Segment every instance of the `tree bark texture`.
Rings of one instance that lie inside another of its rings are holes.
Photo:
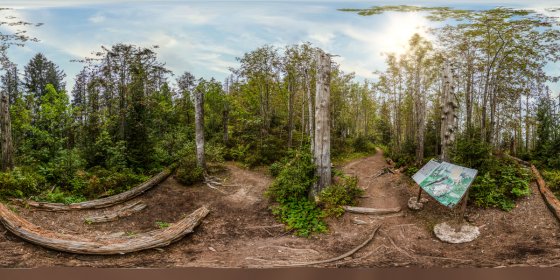
[[[209,213],[208,209],[204,207],[199,208],[189,215],[166,228],[143,233],[135,234],[131,236],[88,238],[54,232],[35,225],[17,215],[9,209],[4,204],[0,203],[0,218],[6,229],[15,235],[27,241],[41,246],[59,251],[72,253],[102,255],[122,254],[166,246],[180,239],[189,233],[193,232],[195,227],[199,225],[204,217]]]
[[[319,194],[321,190],[331,184],[330,133],[330,116],[329,112],[330,104],[330,91],[331,59],[329,54],[319,51],[317,54],[317,70],[315,108],[315,144],[313,156],[316,167],[316,173],[318,180],[312,191],[312,195],[315,196]]]
[[[0,100],[0,118],[1,148],[2,156],[1,167],[2,171],[7,171],[13,169],[14,165],[13,156],[13,143],[11,127],[11,122],[9,110],[9,101],[7,93],[1,93]]]
[[[440,160],[449,161],[449,150],[455,139],[455,133],[457,129],[457,117],[456,110],[458,106],[455,101],[454,94],[454,83],[452,66],[447,60],[444,65],[443,74],[443,82],[442,103],[441,128],[440,132],[441,146]]]
[[[206,167],[205,162],[204,145],[205,147],[204,132],[204,97],[202,91],[197,89],[195,92],[195,134],[196,150],[197,166],[204,169],[204,171]]]

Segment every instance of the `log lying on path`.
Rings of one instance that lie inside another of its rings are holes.
[[[29,201],[22,201],[28,205],[40,209],[50,211],[61,211],[104,208],[115,205],[129,200],[141,194],[162,182],[171,174],[171,169],[165,169],[164,170],[151,178],[147,181],[129,190],[119,194],[99,199],[76,203],[69,204]]]
[[[532,172],[536,178],[537,183],[541,194],[546,204],[556,218],[560,221],[560,201],[556,197],[553,192],[549,189],[541,175],[538,170],[534,165],[531,165]]]
[[[356,207],[350,206],[343,206],[343,209],[347,212],[361,214],[379,215],[386,214],[396,213],[402,210],[400,207],[390,208],[386,208],[382,209],[374,208]]]
[[[513,156],[506,154],[505,153],[505,157],[513,160],[522,165],[529,167],[531,167],[531,163],[528,162]]]
[[[515,157],[509,155],[505,155],[509,158],[514,160],[523,165],[530,167],[532,172],[536,179],[539,191],[544,199],[545,203],[549,209],[557,219],[560,222],[560,202],[553,192],[549,189],[537,168],[532,164]]]
[[[132,203],[127,204],[122,207],[110,212],[103,215],[97,216],[91,216],[84,219],[85,223],[102,223],[106,222],[115,221],[121,218],[130,216],[137,212],[141,211],[148,206],[141,201],[137,201]]]
[[[148,249],[166,246],[175,241],[179,240],[187,234],[193,232],[194,228],[199,225],[201,221],[210,211],[205,207],[202,207],[180,220],[166,228],[143,233],[136,234],[132,236],[96,238],[81,238],[77,236],[59,233],[44,229],[29,222],[8,209],[4,204],[0,203],[0,219],[7,230],[27,241],[51,249],[72,253],[101,255],[122,254]]]

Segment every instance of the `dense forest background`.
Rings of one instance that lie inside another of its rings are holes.
[[[3,50],[4,58],[1,88],[9,107],[13,145],[13,163],[3,162],[4,172],[0,173],[0,194],[4,197],[22,197],[69,203],[118,193],[131,187],[167,166],[178,166],[177,176],[185,183],[193,183],[201,174],[191,174],[196,169],[194,136],[195,128],[194,94],[201,93],[204,97],[204,127],[206,138],[206,156],[209,161],[235,160],[250,167],[272,165],[273,175],[278,175],[277,166],[288,158],[306,159],[299,151],[307,151],[313,143],[316,81],[316,49],[311,43],[301,43],[280,48],[266,45],[241,55],[236,66],[225,80],[198,78],[191,72],[172,73],[157,56],[158,48],[119,44],[94,51],[95,56],[81,60],[84,69],[75,77],[71,92],[66,92],[65,73],[45,54],[38,53],[25,66],[9,63],[7,42]],[[457,22],[432,31],[433,40],[414,34],[404,54],[386,53],[386,69],[376,71],[378,80],[357,81],[352,73],[345,73],[333,62],[330,80],[330,119],[332,155],[336,161],[374,152],[378,146],[399,166],[405,166],[407,174],[412,174],[429,159],[440,155],[443,75],[444,64],[449,63],[453,71],[455,122],[450,161],[480,170],[471,193],[471,201],[477,205],[512,209],[516,198],[528,195],[529,174],[501,154],[508,154],[533,162],[541,168],[552,189],[560,192],[560,96],[550,90],[548,85],[558,82],[558,77],[549,74],[546,67],[560,58],[558,20],[537,13],[503,8],[474,12],[438,10],[431,14],[432,18],[454,18]],[[346,11],[367,15],[379,12],[375,9]]]

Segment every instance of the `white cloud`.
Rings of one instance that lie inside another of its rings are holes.
[[[111,1],[23,1],[16,2],[48,5],[93,5],[79,8],[80,13],[86,14],[83,18],[69,18],[47,12],[60,13],[60,9],[32,9],[16,10],[18,18],[44,22],[44,27],[30,29],[30,33],[40,39],[41,43],[28,45],[35,50],[55,50],[64,59],[57,61],[65,70],[79,67],[66,67],[68,60],[88,56],[102,45],[108,46],[120,42],[146,46],[159,45],[158,56],[177,75],[187,70],[198,76],[216,76],[220,81],[228,72],[228,68],[236,66],[235,57],[265,44],[280,46],[308,41],[330,52],[342,56],[336,58],[344,72],[355,72],[358,78],[373,78],[372,71],[384,69],[384,52],[404,53],[409,39],[415,32],[430,37],[423,27],[433,24],[417,13],[388,13],[380,16],[364,17],[336,11],[337,6],[312,3],[293,5],[274,2],[257,4],[244,2],[228,3],[188,3],[170,2],[160,3],[156,1],[131,5],[108,4]],[[70,80],[76,73],[67,71]],[[100,2],[107,6],[94,6]],[[72,8],[68,8],[68,13],[71,14]]]
[[[105,15],[97,14],[89,18],[89,21],[93,23],[101,23],[105,21],[106,19]]]

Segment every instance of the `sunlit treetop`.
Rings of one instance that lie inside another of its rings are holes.
[[[531,19],[536,20],[544,24],[551,25],[558,24],[557,17],[544,15],[534,10],[526,9],[517,9],[501,7],[485,10],[477,10],[457,9],[449,7],[429,7],[405,5],[387,5],[383,6],[374,6],[369,8],[361,9],[349,8],[351,9],[339,9],[340,11],[357,13],[358,15],[365,16],[377,15],[389,12],[427,12],[426,18],[433,21],[458,20],[456,21],[472,20],[481,17],[490,15],[504,17],[502,18]],[[560,11],[560,8],[547,8],[546,11],[551,12],[555,12]]]
[[[20,46],[24,46],[25,43],[29,41],[34,42],[38,42],[39,40],[31,36],[27,35],[27,31],[21,28],[25,26],[33,26],[37,27],[42,25],[42,23],[36,23],[36,24],[20,20],[16,17],[12,15],[7,15],[1,16],[2,13],[8,11],[13,10],[9,8],[0,8],[0,65],[3,69],[7,68],[10,63],[6,55],[6,52],[9,47],[13,45]],[[15,31],[10,31],[15,29]]]

